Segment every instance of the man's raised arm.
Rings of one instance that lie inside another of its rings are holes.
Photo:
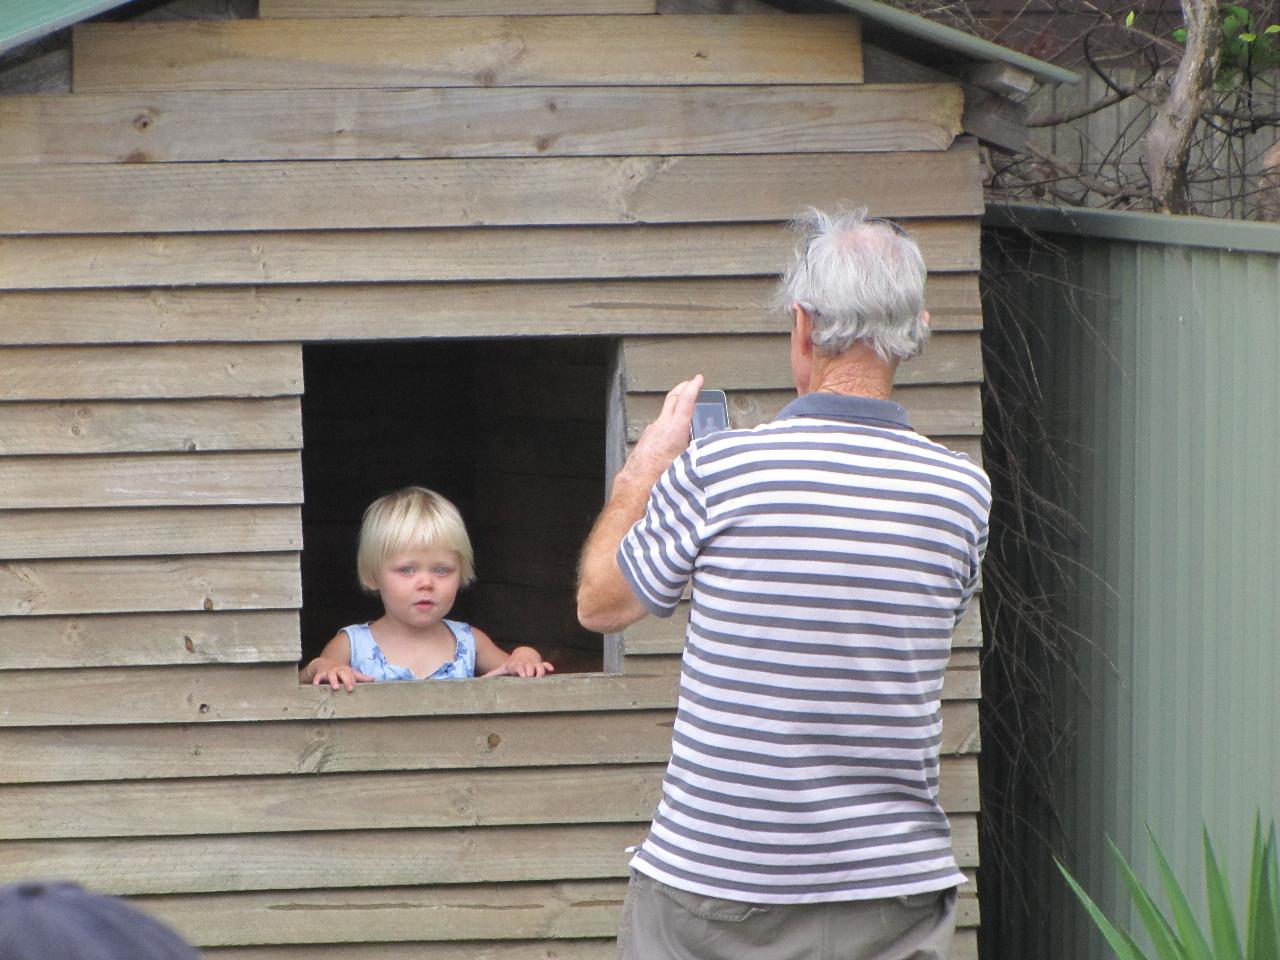
[[[700,374],[679,384],[668,393],[658,418],[646,427],[623,467],[614,478],[610,498],[597,520],[584,547],[580,563],[577,608],[579,622],[587,629],[603,633],[616,632],[643,618],[649,612],[635,595],[617,563],[617,550],[630,528],[643,517],[652,488],[670,465],[688,445],[695,402],[704,379]]]

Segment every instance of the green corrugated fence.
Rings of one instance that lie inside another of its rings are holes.
[[[1006,835],[985,838],[983,884],[984,907],[985,957],[1083,960],[1110,956],[1051,865],[1052,846],[1109,914],[1128,917],[1127,901],[1103,837],[1110,837],[1153,882],[1144,826],[1149,823],[1197,903],[1201,901],[1200,824],[1206,823],[1239,888],[1246,870],[1254,817],[1280,818],[1280,371],[1280,226],[1077,210],[1066,213],[1014,207],[989,212],[984,229],[984,305],[989,391],[987,416],[1037,417],[1042,440],[992,455],[1018,457],[1022,479],[1068,515],[1051,545],[1063,565],[1030,581],[1058,585],[1042,599],[1068,656],[1040,660],[1044,691],[1010,689],[1006,670],[984,672],[985,711],[1024,709],[1049,719],[1054,728],[1040,752],[1052,802],[1026,801],[1036,790],[1008,792],[1023,822],[1012,828],[1009,813],[990,827]],[[998,645],[1020,627],[992,589],[1001,578],[987,575],[988,643]],[[991,563],[1049,563],[1006,530]],[[1008,875],[992,879],[1002,842],[1016,847]],[[984,765],[993,745],[985,728],[1009,717],[984,715]],[[1020,398],[997,395],[1021,382]]]

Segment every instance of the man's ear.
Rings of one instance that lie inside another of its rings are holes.
[[[798,302],[792,305],[793,317],[793,335],[796,345],[804,356],[811,355],[813,347],[812,337],[813,329],[812,318]]]

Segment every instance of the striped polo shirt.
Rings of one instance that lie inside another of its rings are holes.
[[[669,886],[726,899],[762,903],[798,903],[890,897],[944,889],[965,882],[952,854],[949,823],[937,800],[941,735],[940,695],[954,629],[975,589],[987,535],[991,485],[974,461],[912,431],[902,406],[886,400],[812,393],[789,404],[775,421],[750,430],[728,430],[693,442],[656,484],[644,517],[624,537],[617,559],[637,598],[657,616],[670,616],[692,577],[692,599],[670,758],[658,811],[631,867]]]

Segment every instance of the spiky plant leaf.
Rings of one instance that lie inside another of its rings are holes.
[[[1055,863],[1067,882],[1113,950],[1119,960],[1149,960],[1130,935],[1116,927],[1105,915],[1074,878],[1062,863],[1055,858]]]
[[[1280,845],[1277,841],[1276,827],[1273,821],[1270,831],[1268,844],[1271,851],[1272,872],[1271,870],[1272,881],[1270,891],[1271,897],[1271,911],[1277,927],[1280,927],[1280,867],[1277,867],[1277,861],[1280,857]]]
[[[1185,953],[1172,928],[1152,898],[1145,889],[1117,846],[1108,838],[1108,843],[1113,855],[1121,868],[1123,878],[1136,908],[1148,932],[1160,960],[1183,960]]]
[[[1248,960],[1280,960],[1280,865],[1277,861],[1277,850],[1275,828],[1273,824],[1266,842],[1263,843],[1260,822],[1255,825],[1255,831],[1250,879],[1249,909],[1246,942]]]
[[[1230,894],[1212,846],[1207,830],[1202,830],[1203,839],[1206,889],[1210,927],[1213,939],[1216,960],[1244,960],[1238,931],[1231,904]]]
[[[1213,960],[1212,952],[1187,899],[1173,872],[1171,867],[1149,826],[1147,831],[1166,896],[1174,916],[1180,940],[1188,960]]]

